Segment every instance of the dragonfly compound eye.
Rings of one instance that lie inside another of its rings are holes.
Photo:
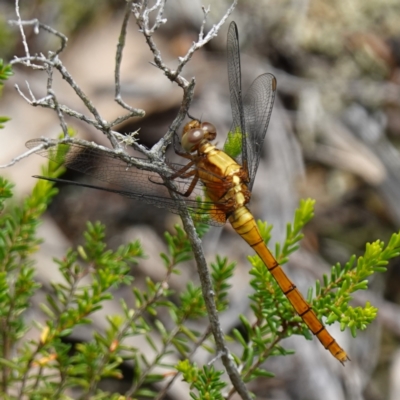
[[[187,123],[186,123],[183,129],[182,136],[183,136],[190,130],[192,130],[196,128],[200,128],[201,122],[197,120],[193,120]]]
[[[201,129],[191,129],[184,133],[184,134],[182,138],[181,144],[184,149],[188,152],[192,152],[196,150],[197,147],[204,138],[205,132]]]
[[[211,141],[215,139],[217,134],[215,126],[213,124],[206,122],[205,122],[201,124],[201,129],[202,129],[204,133],[204,137],[209,141]]]

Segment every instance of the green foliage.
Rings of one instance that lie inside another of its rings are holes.
[[[286,298],[272,276],[257,255],[249,257],[252,267],[250,273],[253,277],[250,283],[253,289],[250,300],[256,322],[250,323],[244,316],[240,316],[242,329],[233,331],[235,339],[241,343],[243,350],[240,356],[234,357],[242,372],[242,377],[246,381],[259,377],[273,375],[259,367],[270,355],[286,355],[292,353],[279,346],[281,340],[294,334],[300,334],[309,339],[313,339],[311,333]],[[342,267],[339,263],[332,268],[330,276],[324,275],[324,282],[322,286],[317,280],[314,298],[312,288],[308,292],[308,301],[312,306],[319,318],[326,318],[326,324],[331,324],[336,321],[340,322],[341,329],[350,328],[352,335],[356,336],[357,330],[364,330],[375,318],[378,310],[367,301],[365,307],[353,307],[349,305],[353,294],[358,290],[365,290],[368,286],[367,278],[375,272],[384,272],[389,260],[400,255],[400,233],[394,233],[386,247],[382,241],[377,241],[371,244],[367,243],[365,254],[359,257],[354,256]],[[301,229],[313,216],[314,201],[309,199],[300,201],[300,206],[295,215],[294,223],[287,225],[286,238],[283,246],[276,244],[276,258],[280,264],[287,262],[288,256],[298,248],[298,243],[302,238]],[[271,226],[258,220],[258,225],[263,238],[267,245],[271,235]]]
[[[209,229],[210,213],[214,207],[213,203],[210,200],[207,195],[205,188],[204,189],[203,197],[199,196],[196,197],[196,208],[193,210],[188,210],[195,224],[196,230],[200,238],[204,236],[204,235]]]
[[[2,361],[10,363],[20,370],[20,364],[14,365],[10,359],[14,346],[25,334],[28,328],[24,323],[22,314],[29,306],[30,299],[39,287],[34,280],[34,270],[31,255],[36,252],[41,241],[35,236],[40,217],[57,191],[46,181],[37,182],[31,195],[27,197],[20,207],[8,207],[5,214],[5,201],[12,197],[12,185],[1,177],[0,182],[0,208],[2,212],[0,216],[0,344]],[[3,363],[1,374],[4,386],[5,378],[14,379],[14,375],[9,374],[9,366]],[[49,168],[43,168],[42,172],[54,177],[59,174],[60,170],[49,165]]]
[[[236,128],[236,130],[232,132],[233,131],[228,131],[228,136],[223,149],[230,157],[235,158],[240,155],[240,154],[242,150],[242,133],[239,128]]]
[[[11,184],[6,180],[2,177],[0,175],[0,212],[2,212],[4,208],[4,204],[6,200],[12,197],[12,191],[13,185]]]
[[[308,199],[306,200],[300,200],[300,207],[295,211],[294,224],[288,223],[286,229],[286,238],[282,250],[279,243],[276,244],[275,255],[276,258],[281,265],[286,263],[288,260],[288,256],[299,248],[299,242],[304,236],[301,232],[302,228],[314,217],[314,208],[315,200]],[[268,236],[263,236],[264,241],[267,243],[270,238],[269,232],[262,222],[258,220],[258,225],[262,235],[264,231],[268,231]]]
[[[4,81],[8,80],[13,74],[11,66],[12,65],[4,64],[4,62],[1,58],[0,60],[0,85],[2,86],[4,83]]]
[[[192,391],[190,393],[190,397],[195,400],[222,400],[226,397],[222,397],[221,391],[227,384],[221,380],[221,377],[224,373],[224,371],[218,371],[212,366],[205,366],[201,369],[196,366],[196,364],[192,364],[187,360],[177,363],[176,369],[182,374],[184,381],[190,384],[191,389],[196,388],[197,394]]]
[[[80,389],[85,398],[99,399],[116,397],[99,389],[98,384],[104,378],[121,379],[120,364],[126,360],[134,362],[134,377],[131,388],[127,391],[126,396],[139,396],[154,398],[156,394],[150,385],[166,379],[164,375],[152,372],[157,366],[173,371],[175,366],[166,362],[166,356],[174,353],[187,360],[195,348],[201,346],[208,351],[213,352],[208,325],[201,333],[186,326],[189,320],[204,319],[207,312],[200,287],[191,283],[176,297],[168,282],[173,274],[180,274],[179,265],[192,259],[190,243],[184,231],[177,225],[174,234],[166,233],[165,237],[169,250],[161,255],[166,271],[164,280],[156,282],[147,277],[146,286],[140,290],[132,285],[135,304],[131,306],[121,299],[121,314],[107,316],[107,326],[103,331],[94,333],[92,340],[72,346],[68,341],[68,336],[80,325],[91,326],[91,316],[103,307],[104,302],[113,299],[113,291],[122,285],[132,286],[131,268],[144,256],[139,242],[129,243],[112,252],[105,244],[104,225],[88,223],[84,238],[84,244],[68,251],[63,258],[55,260],[62,277],[61,281],[51,283],[52,290],[40,308],[46,320],[45,324],[33,323],[41,334],[36,340],[26,341],[22,340],[30,328],[24,318],[32,296],[40,286],[35,280],[32,256],[38,249],[41,241],[35,237],[40,216],[45,210],[50,200],[57,192],[49,181],[39,179],[32,193],[21,206],[10,209],[4,205],[12,196],[12,185],[0,178],[0,210],[8,210],[1,217],[0,259],[1,263],[0,284],[0,342],[0,398],[15,398],[10,395],[18,386],[17,395],[32,398],[66,398],[66,390],[72,386]],[[220,310],[227,309],[228,280],[232,275],[234,266],[225,259],[218,258],[212,266],[216,300]],[[146,341],[152,351],[145,353],[140,346],[134,347],[126,345],[127,340],[139,337]],[[58,177],[64,170],[51,161],[48,167],[42,170],[43,175]],[[196,228],[203,232],[207,229],[201,225]],[[215,380],[214,373],[209,372],[209,377]]]
[[[0,94],[3,85],[6,80],[13,75],[12,69],[10,65],[4,64],[3,60],[0,57]],[[10,118],[4,116],[0,116],[0,129],[4,128],[4,123],[10,120]]]
[[[221,312],[225,310],[229,307],[229,302],[228,297],[231,286],[228,282],[233,275],[236,264],[234,263],[229,263],[227,258],[222,258],[217,255],[216,259],[216,263],[211,263],[212,274],[211,275],[212,277],[215,295],[215,299],[218,311]]]
[[[198,366],[191,361],[192,355],[200,347],[214,355],[215,348],[206,319],[207,313],[201,287],[190,281],[181,293],[174,293],[169,284],[172,275],[179,274],[184,264],[192,259],[190,241],[182,228],[176,225],[175,232],[164,234],[168,250],[160,255],[165,269],[164,278],[159,282],[147,277],[141,288],[134,284],[135,266],[144,255],[140,242],[129,243],[114,250],[108,249],[104,241],[106,228],[98,223],[88,223],[83,245],[70,249],[63,258],[55,261],[61,273],[62,281],[52,283],[51,290],[41,307],[46,323],[33,323],[40,333],[38,339],[23,340],[30,327],[24,318],[32,296],[40,287],[34,280],[34,264],[31,258],[41,244],[35,233],[41,215],[56,192],[50,181],[38,181],[32,193],[20,207],[7,207],[12,195],[12,185],[0,178],[1,239],[0,244],[0,395],[6,399],[25,397],[35,399],[54,398],[67,399],[67,390],[72,387],[79,388],[84,398],[92,399],[161,398],[178,376],[190,384],[190,398],[195,399],[224,399],[223,392],[234,394],[234,389],[227,382],[223,371],[210,366]],[[263,364],[270,356],[286,356],[293,352],[282,347],[281,340],[294,334],[301,334],[310,340],[312,336],[258,256],[251,256],[251,296],[252,323],[244,316],[239,316],[241,328],[235,329],[227,340],[234,341],[242,349],[236,354],[231,354],[244,382],[261,377],[272,377],[273,373],[265,370]],[[394,234],[386,247],[380,240],[367,245],[365,254],[357,259],[354,255],[344,266],[338,265],[333,266],[330,276],[324,276],[323,284],[317,282],[315,289],[308,292],[308,299],[320,318],[326,318],[328,324],[338,321],[342,329],[349,328],[354,336],[358,330],[364,329],[376,316],[376,309],[368,303],[363,307],[350,307],[349,302],[353,293],[367,288],[367,278],[375,272],[383,272],[388,260],[400,254],[400,234]],[[116,315],[108,315],[104,330],[94,332],[92,338],[86,342],[73,345],[67,339],[79,325],[91,326],[92,315],[103,307],[104,302],[113,299],[113,292],[121,286],[133,287],[134,305],[121,300],[121,311]],[[296,212],[293,224],[287,224],[285,243],[276,246],[276,257],[280,263],[286,262],[290,254],[296,250],[302,237],[301,229],[313,216],[314,200],[303,200]],[[217,256],[210,269],[214,289],[213,295],[220,315],[229,308],[230,281],[236,264]],[[130,388],[122,395],[114,395],[98,388],[103,378],[123,379],[120,365],[126,361],[133,362],[134,374]],[[270,240],[272,226],[259,221],[258,225],[265,243]],[[42,173],[56,178],[63,170],[53,162]],[[162,382],[166,387],[162,393],[154,391],[153,383]],[[201,234],[207,230],[206,225],[198,221],[197,228]],[[192,328],[192,321],[200,321],[201,331]],[[171,354],[181,360],[177,364],[170,359]],[[159,373],[161,367],[166,373]]]
[[[315,287],[316,297],[313,302],[313,306],[318,315],[327,315],[327,325],[336,321],[340,322],[341,329],[349,328],[354,338],[359,330],[364,330],[375,318],[378,310],[367,302],[365,307],[353,307],[348,304],[352,299],[351,295],[358,290],[365,290],[369,287],[367,278],[376,272],[385,272],[389,260],[400,255],[400,232],[392,235],[386,247],[383,241],[378,240],[372,243],[367,243],[364,255],[357,258],[354,254],[347,263],[342,267],[339,263],[331,268],[330,276],[324,274],[322,286],[318,280]],[[310,296],[312,296],[312,290],[310,290]]]

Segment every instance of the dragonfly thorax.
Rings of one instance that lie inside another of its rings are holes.
[[[210,123],[206,122],[201,123],[201,122],[197,120],[193,120],[186,124],[183,130],[181,144],[186,151],[190,153],[196,151],[199,147],[204,141],[213,141],[216,137],[216,130],[215,126]]]

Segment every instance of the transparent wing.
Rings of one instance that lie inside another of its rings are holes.
[[[179,200],[172,199],[167,188],[163,184],[162,178],[156,173],[139,169],[128,164],[111,153],[104,152],[99,149],[90,148],[76,143],[60,143],[55,146],[37,151],[38,154],[47,158],[70,169],[83,173],[112,185],[105,187],[90,185],[85,186],[118,193],[132,199],[144,201],[157,207],[165,208],[177,214],[185,205],[195,218],[211,225],[221,226],[226,222],[226,214],[218,208],[218,204],[201,200],[204,196],[203,185],[197,184],[189,198],[180,196]],[[192,181],[193,175],[186,178],[177,178],[172,181],[180,193],[185,193]],[[43,139],[32,139],[25,144],[29,148],[33,148],[43,143]],[[184,166],[179,164],[170,164],[171,169],[178,171]],[[185,176],[192,170],[185,170]],[[215,175],[212,180],[215,181]]]
[[[235,22],[231,22],[228,30],[227,43],[227,57],[228,77],[230,93],[230,98],[233,121],[230,132],[235,134],[239,133],[246,132],[244,112],[242,97],[241,78],[241,69],[239,45],[238,29]],[[245,144],[246,139],[244,135],[241,135],[242,140],[241,151],[240,155],[236,156],[235,159],[247,172],[247,147]]]
[[[247,161],[249,176],[249,181],[248,188],[252,190],[261,155],[262,147],[267,130],[272,111],[277,85],[276,78],[271,74],[267,73],[257,77],[253,82],[244,98],[244,109],[246,132],[244,136],[246,140],[247,154]]]
[[[275,77],[271,74],[263,74],[256,78],[250,87],[243,100],[242,98],[240,57],[237,25],[233,22],[229,26],[227,41],[228,74],[233,123],[224,148],[247,172],[249,177],[248,186],[251,191],[254,182],[261,154],[262,146],[268,126],[275,97],[277,83]],[[227,142],[232,141],[235,149],[231,150],[233,146]]]

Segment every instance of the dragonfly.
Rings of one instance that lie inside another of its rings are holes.
[[[111,184],[116,188],[104,187],[81,183],[77,185],[113,192],[178,213],[185,207],[191,212],[192,216],[212,225],[223,226],[228,220],[235,231],[251,246],[261,259],[295,310],[310,330],[330,353],[343,364],[349,359],[346,353],[329,333],[295,285],[287,276],[264,242],[254,218],[247,206],[249,202],[261,155],[261,151],[271,115],[277,88],[276,78],[271,73],[264,73],[254,80],[246,94],[242,97],[240,51],[237,25],[233,21],[229,26],[227,40],[227,53],[228,75],[233,123],[222,151],[212,144],[217,134],[214,124],[194,119],[184,126],[179,148],[174,145],[176,154],[189,161],[184,165],[170,163],[171,173],[168,178],[174,185],[173,190],[179,195],[172,198],[163,178],[155,172],[137,168],[119,157],[114,152],[94,147],[88,147],[83,143],[46,140],[47,146],[36,152],[67,167]],[[43,143],[43,139],[34,139],[27,142],[27,148],[33,148]],[[59,182],[78,183],[59,179],[36,176],[34,177]]]

